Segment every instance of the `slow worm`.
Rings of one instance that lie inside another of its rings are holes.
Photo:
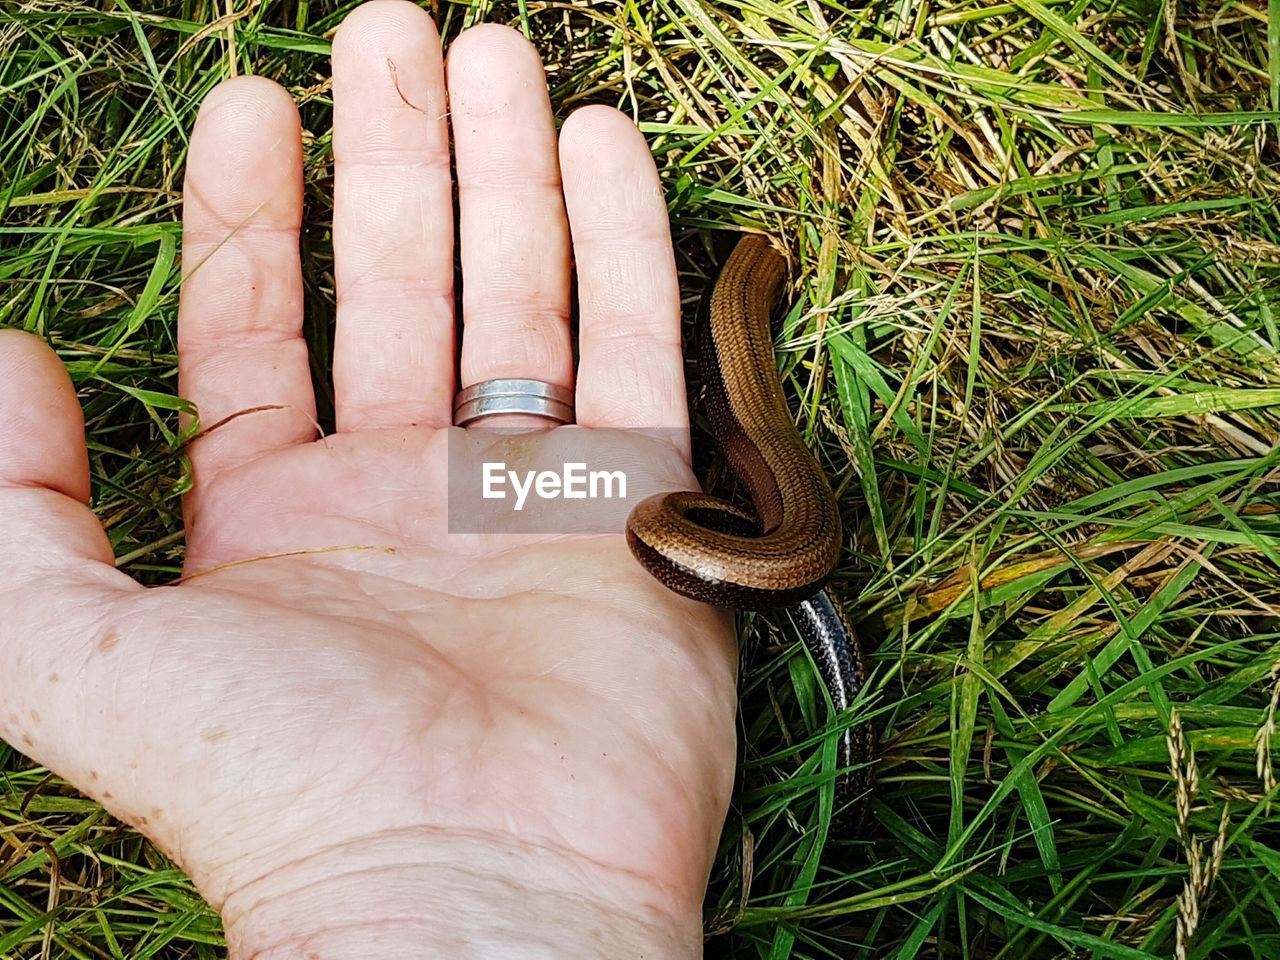
[[[628,546],[646,569],[671,590],[702,602],[745,610],[786,610],[797,624],[837,713],[851,706],[866,679],[858,641],[837,599],[823,588],[841,550],[841,523],[831,486],[796,428],[785,399],[775,361],[770,318],[786,276],[786,262],[765,237],[747,234],[736,245],[701,304],[695,323],[699,367],[712,431],[734,474],[749,494],[754,513],[747,513],[719,499],[699,492],[667,493],[648,498],[634,508],[627,523]],[[866,723],[846,727],[840,734],[835,804],[840,827],[857,823],[868,791],[875,735]]]

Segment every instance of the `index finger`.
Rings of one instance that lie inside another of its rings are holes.
[[[302,336],[303,294],[299,247],[303,187],[300,120],[289,92],[264,77],[241,77],[223,82],[204,99],[193,131],[183,191],[183,272],[178,323],[179,377],[182,395],[196,404],[204,432],[189,448],[198,487],[217,473],[282,448],[315,438],[315,408],[307,346]]]

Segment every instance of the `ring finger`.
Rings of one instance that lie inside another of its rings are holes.
[[[569,329],[569,238],[557,155],[556,134],[540,58],[533,46],[514,30],[498,25],[482,25],[464,32],[451,47],[446,65],[458,187],[464,323],[461,356],[461,387],[496,378],[529,378],[571,388],[573,380],[573,361]],[[505,416],[488,418],[487,424],[546,426],[546,421]]]

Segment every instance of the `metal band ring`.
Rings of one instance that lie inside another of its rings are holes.
[[[468,386],[458,393],[454,402],[454,423],[458,426],[465,426],[482,418],[506,414],[519,414],[537,416],[562,424],[574,423],[573,389],[533,379],[492,379]]]

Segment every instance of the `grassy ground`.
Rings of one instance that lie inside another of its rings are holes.
[[[1280,955],[1280,814],[1273,763],[1280,656],[1280,217],[1280,3],[1129,0],[881,0],[848,9],[827,0],[674,0],[543,4],[439,4],[446,36],[481,18],[521,25],[545,51],[559,115],[588,100],[614,103],[638,116],[660,160],[689,294],[703,285],[713,229],[759,221],[791,242],[796,290],[780,344],[800,420],[840,487],[850,546],[838,580],[874,656],[876,697],[864,707],[884,733],[879,788],[864,842],[827,842],[822,811],[834,753],[812,674],[787,625],[751,624],[742,682],[742,776],[706,905],[710,957],[1267,958]],[[180,170],[199,97],[233,69],[280,79],[302,103],[309,178],[305,260],[314,344],[325,358],[332,315],[328,37],[349,4],[302,0],[7,0],[0,10],[0,321],[48,336],[76,376],[90,424],[96,503],[126,570],[149,582],[173,577],[181,561],[174,346]],[[218,921],[155,851],[71,790],[0,743],[0,957],[220,957]]]

